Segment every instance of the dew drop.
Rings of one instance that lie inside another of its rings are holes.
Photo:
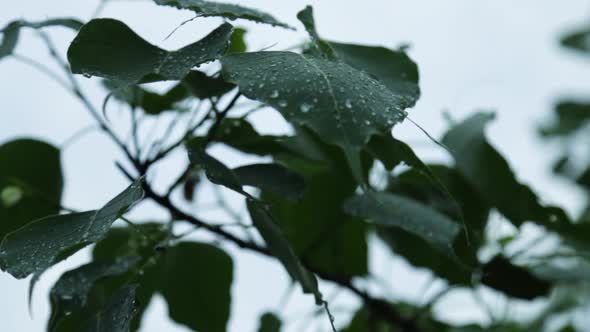
[[[300,106],[300,108],[301,112],[305,113],[309,112],[312,108],[312,106],[306,103],[302,103]]]
[[[284,100],[280,100],[278,103],[280,107],[286,107],[288,104],[288,102]]]
[[[349,109],[353,108],[352,107],[352,102],[348,99],[346,99],[345,103],[345,107]]]
[[[270,95],[270,98],[277,98],[279,97],[279,93],[278,90],[273,90]]]

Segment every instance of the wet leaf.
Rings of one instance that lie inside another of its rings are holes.
[[[136,302],[135,296],[137,285],[131,285],[122,288],[114,294],[102,309],[84,325],[81,332],[129,332],[131,322],[136,312],[137,300]]]
[[[367,219],[381,226],[400,228],[423,239],[433,247],[446,254],[450,257],[454,257],[454,253],[452,245],[461,227],[446,216],[434,210],[423,204],[405,197],[384,192],[367,192],[360,195],[352,197],[345,203],[344,207],[346,212],[351,215]]]
[[[0,266],[4,271],[8,272],[16,278],[21,279],[33,273],[41,272],[59,261],[60,254],[73,247],[80,249],[83,245],[99,241],[105,236],[112,224],[116,220],[136,203],[142,199],[144,194],[139,180],[130,186],[99,210],[52,216],[37,220],[7,235],[0,245]]]
[[[97,76],[117,81],[122,85],[143,82],[150,82],[166,80],[181,80],[189,73],[192,68],[201,64],[218,59],[227,50],[233,27],[229,23],[224,23],[201,40],[175,51],[167,51],[157,47],[145,41],[122,22],[112,19],[94,19],[82,27],[68,49],[68,58],[73,73],[91,76]]]
[[[181,9],[186,9],[194,11],[197,15],[205,17],[216,16],[224,17],[231,20],[240,19],[244,19],[253,21],[259,23],[269,24],[275,26],[280,26],[286,28],[290,28],[287,24],[279,22],[271,15],[261,11],[234,4],[225,3],[200,0],[154,0],[157,4],[171,6]]]
[[[52,314],[47,328],[52,331],[62,318],[69,315],[78,310],[86,305],[88,297],[95,282],[103,278],[110,276],[120,275],[127,272],[130,268],[136,265],[139,261],[139,257],[123,257],[115,260],[107,261],[95,261],[81,266],[77,268],[64,273],[51,289],[50,296],[50,300],[52,307]]]

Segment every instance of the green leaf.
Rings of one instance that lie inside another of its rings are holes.
[[[75,31],[79,30],[83,23],[75,19],[69,18],[57,18],[55,19],[50,19],[43,21],[35,22],[31,22],[20,20],[10,22],[4,27],[0,31],[2,35],[2,40],[0,44],[0,60],[4,57],[8,56],[12,54],[17,45],[20,31],[21,28],[26,28],[40,29],[45,27],[58,26],[69,28]]]
[[[230,49],[229,47],[228,53],[241,53],[246,52],[247,48],[247,45],[245,41],[245,36],[247,32],[248,31],[242,28],[235,28],[230,38]]]
[[[212,183],[224,186],[230,189],[242,194],[247,197],[253,197],[243,190],[241,181],[235,173],[221,162],[207,153],[201,146],[190,146],[189,144],[188,149],[189,159],[192,164],[200,167],[204,170],[207,177]]]
[[[505,159],[487,142],[484,131],[486,124],[495,117],[490,113],[478,113],[456,125],[447,132],[442,141],[450,150],[455,160],[455,167],[487,203],[494,207],[514,224],[518,226],[527,221],[533,221],[545,226],[558,223],[568,224],[569,222],[564,212],[558,209],[541,205],[538,198],[530,188],[518,182]]]
[[[313,294],[315,298],[316,304],[320,305],[323,301],[321,292],[319,290],[317,280],[313,274],[304,267],[297,256],[280,228],[273,220],[269,212],[262,206],[252,200],[248,200],[247,205],[253,223],[266,243],[269,250],[277,259],[279,259],[293,280],[298,281],[304,292]]]
[[[587,124],[590,119],[590,104],[586,102],[563,100],[558,103],[555,108],[556,121],[551,125],[540,129],[540,133],[544,136],[563,136],[572,134]]]
[[[192,68],[201,64],[218,59],[227,49],[232,31],[232,26],[226,22],[201,40],[175,51],[166,51],[145,41],[122,22],[112,19],[95,19],[84,25],[68,49],[68,58],[73,73],[101,77],[119,81],[122,85],[143,82],[151,82],[165,80],[181,80],[189,73]]]
[[[269,203],[272,214],[278,224],[284,231],[296,254],[313,270],[346,278],[367,275],[367,253],[366,224],[358,218],[354,218],[344,213],[342,207],[344,200],[354,194],[357,187],[356,181],[348,168],[340,166],[346,163],[346,158],[340,149],[326,144],[306,130],[299,128],[296,132],[296,136],[287,138],[281,142],[291,153],[280,153],[274,155],[275,160],[298,172],[304,176],[306,185],[302,202],[290,202],[264,192],[261,199]],[[369,160],[362,160],[366,162],[364,169],[368,170]]]
[[[229,55],[222,58],[223,76],[229,81],[238,85],[244,95],[268,104],[278,109],[289,122],[311,128],[326,142],[340,146],[346,152],[353,170],[360,176],[361,170],[357,159],[361,149],[367,142],[370,136],[387,131],[396,123],[404,119],[406,113],[403,109],[406,104],[405,97],[393,94],[387,87],[366,74],[343,63],[312,57],[290,52],[257,52]]]
[[[132,330],[136,332],[140,328],[141,319],[153,296],[157,292],[160,282],[162,256],[165,252],[165,244],[169,237],[168,229],[166,224],[152,223],[141,223],[133,227],[115,227],[111,229],[104,239],[97,243],[92,251],[94,261],[112,260],[113,257],[124,257],[128,256],[141,257],[141,261],[131,270],[124,275],[107,283],[102,283],[93,289],[95,302],[83,309],[91,312],[104,302],[103,298],[132,279],[135,283],[139,284],[136,295],[138,302],[137,314],[132,322]],[[59,331],[68,331],[77,328],[76,322],[68,322],[64,329]]]
[[[329,59],[337,59],[334,51],[329,43],[322,40],[317,32],[313,15],[313,11],[312,7],[308,5],[305,9],[301,10],[297,15],[297,17],[304,26],[311,38],[312,43],[311,48],[309,51],[312,54],[325,57]]]
[[[275,195],[282,197],[292,202],[296,202],[302,199],[305,188],[305,182],[302,176],[295,172],[285,167],[278,164],[253,164],[232,169],[237,176],[242,184],[256,187]]]
[[[284,23],[279,22],[271,15],[261,11],[233,4],[215,2],[200,0],[154,0],[159,5],[172,6],[181,9],[186,9],[194,11],[199,16],[205,17],[216,16],[223,17],[231,20],[240,19],[244,19],[253,21],[259,23],[269,24],[274,26],[278,26],[286,28],[292,28]]]
[[[334,49],[338,58],[353,67],[367,73],[378,80],[391,90],[391,92],[397,95],[404,96],[403,100],[406,104],[401,107],[413,107],[420,95],[418,66],[402,51],[396,51],[381,47],[359,45],[330,42],[331,47]]]
[[[481,281],[486,285],[502,291],[511,296],[527,300],[531,300],[537,297],[547,295],[551,288],[551,283],[537,277],[525,268],[513,264],[503,256],[499,255],[494,257],[491,261],[485,264],[481,273]]]
[[[112,296],[108,302],[97,314],[84,324],[81,332],[129,332],[131,322],[136,312],[137,300],[136,302],[135,296],[137,285],[131,285],[123,288],[118,291]]]
[[[225,332],[230,312],[231,297],[230,293],[233,276],[233,267],[231,257],[219,248],[208,244],[188,242],[183,242],[169,248],[164,255],[161,277],[159,284],[160,290],[168,305],[169,316],[175,321],[196,331]]]
[[[226,82],[220,78],[210,77],[199,71],[192,70],[176,85],[163,94],[152,92],[135,85],[122,86],[120,81],[105,80],[103,84],[109,90],[115,98],[126,103],[134,107],[141,107],[147,114],[158,115],[165,111],[173,110],[178,111],[177,104],[192,97],[203,99],[218,97],[228,92],[235,87],[234,85]]]
[[[586,55],[590,53],[590,27],[586,27],[584,28],[566,35],[561,38],[561,42],[562,46],[578,51],[582,52]]]
[[[30,274],[43,271],[58,262],[61,254],[70,248],[83,246],[101,240],[105,236],[112,224],[116,220],[136,203],[142,199],[144,195],[139,179],[99,210],[52,216],[34,221],[7,235],[0,245],[0,267],[18,279],[24,278]]]
[[[55,147],[47,143],[32,139],[18,139],[7,142],[0,146],[0,240],[4,238],[8,233],[21,227],[31,221],[45,216],[59,213],[60,209],[63,186],[63,178],[60,159],[60,151]],[[38,164],[42,159],[43,167]]]
[[[274,314],[269,312],[265,312],[260,318],[260,322],[258,330],[258,332],[280,332],[282,323],[280,319]]]
[[[52,331],[62,318],[85,306],[92,288],[97,281],[103,278],[110,276],[120,275],[127,272],[130,268],[136,265],[139,261],[139,257],[123,257],[115,260],[105,261],[97,261],[86,264],[63,274],[55,284],[51,290],[50,295],[50,300],[52,307],[52,314],[47,328]]]
[[[214,139],[216,142],[220,142],[245,153],[254,154],[262,156],[280,154],[289,150],[281,142],[288,137],[286,136],[260,135],[248,121],[238,118],[226,118],[221,123]]]
[[[378,225],[390,227],[397,227],[422,238],[433,247],[446,254],[450,257],[454,257],[454,253],[452,245],[460,229],[459,225],[446,216],[427,206],[418,202],[399,195],[382,192],[367,192],[351,198],[344,205],[345,211],[351,215],[371,220]]]

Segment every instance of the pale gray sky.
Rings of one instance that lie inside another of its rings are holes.
[[[300,28],[294,15],[307,4],[313,3],[320,35],[331,40],[395,47],[403,43],[410,43],[410,54],[420,67],[422,97],[409,116],[437,137],[447,128],[440,111],[448,110],[454,118],[461,119],[476,109],[497,110],[498,116],[488,133],[496,147],[504,153],[520,179],[532,185],[547,201],[564,205],[571,211],[579,210],[580,194],[548,172],[549,162],[555,158],[554,147],[538,140],[535,134],[536,126],[549,116],[554,99],[563,95],[584,95],[590,92],[590,62],[560,49],[556,40],[562,33],[588,21],[590,14],[590,0],[550,1],[528,0],[459,0],[431,1],[422,0],[308,1],[272,1],[250,0],[237,3],[257,7],[272,13],[278,18]],[[15,61],[6,58],[0,64],[0,142],[19,136],[36,136],[59,145],[74,132],[92,121],[80,104],[47,78]],[[80,209],[92,209],[104,203],[125,186],[126,181],[113,166],[113,156],[120,157],[113,145],[100,134],[94,133],[71,146],[62,154],[66,179],[65,205]],[[259,312],[276,308],[288,282],[286,274],[276,262],[237,250],[229,245],[236,266],[230,331],[255,331]],[[190,13],[155,6],[151,1],[124,1],[114,0],[100,16],[120,18],[147,40],[166,48],[175,48],[198,39],[221,21],[214,18],[200,19],[186,25],[168,40],[162,40],[180,22],[190,17]],[[26,298],[28,282],[15,280],[7,274],[0,272],[0,319],[3,331],[40,331],[44,328],[49,308],[47,298],[48,289],[62,272],[85,261],[88,253],[82,252],[47,273],[38,286],[33,305],[34,318],[28,314]],[[94,0],[19,0],[0,3],[0,27],[16,17],[35,20],[59,16],[72,16],[88,19],[98,2]],[[391,281],[391,289],[396,298],[407,299],[416,298],[427,274],[410,274],[400,260],[393,261],[382,247],[375,243],[372,248],[371,269]],[[289,47],[306,37],[301,30],[294,32],[238,21],[236,25],[247,27],[252,32],[247,36],[252,50],[273,45],[277,49]],[[427,158],[446,158],[415,127],[405,122],[393,132],[413,144],[419,154]],[[142,331],[186,331],[164,320],[165,303],[159,299],[152,304]],[[289,331],[297,331],[313,301],[311,297],[295,294],[283,312],[295,323],[289,324]],[[444,317],[463,320],[481,319],[482,315],[465,297],[458,294],[449,300],[454,306]],[[33,34],[24,32],[17,52],[49,64],[49,57]],[[275,113],[255,118],[257,126],[266,132],[284,129]],[[98,106],[104,95],[94,80],[83,81]],[[333,302],[333,307],[352,308],[357,304],[352,297],[342,293]],[[51,32],[64,51],[72,36],[70,32],[60,31]],[[183,156],[177,155],[157,173],[163,178],[182,161]],[[151,204],[139,206],[138,217],[160,215]],[[313,330],[328,330],[327,320],[322,316]],[[336,311],[337,322],[342,325],[349,319],[346,314]],[[124,123],[124,117],[115,110],[112,121]],[[227,154],[232,163],[244,163],[233,155]],[[324,294],[332,294],[331,288],[323,284]]]

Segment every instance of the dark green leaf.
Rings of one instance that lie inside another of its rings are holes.
[[[370,136],[387,131],[396,123],[404,119],[406,115],[403,105],[407,104],[404,96],[395,95],[386,87],[366,74],[345,64],[289,52],[257,52],[225,56],[222,60],[224,77],[239,86],[242,93],[248,97],[268,104],[278,109],[288,121],[311,128],[326,142],[340,146],[347,154],[351,166],[359,178],[361,173],[359,156],[360,150],[367,142]]]
[[[280,319],[274,314],[269,312],[263,314],[260,318],[260,322],[258,330],[258,332],[280,332],[282,323]]]
[[[361,219],[350,217],[342,211],[343,201],[355,193],[357,184],[349,169],[340,165],[346,164],[346,158],[340,149],[324,143],[308,130],[297,128],[296,135],[281,140],[281,145],[288,150],[273,155],[276,161],[304,176],[306,185],[302,201],[294,203],[264,192],[261,198],[264,202],[268,202],[275,220],[284,231],[296,254],[313,270],[348,278],[367,275],[367,244],[366,233],[367,225]],[[367,171],[372,160],[362,159],[365,163],[363,168]]]
[[[487,142],[484,131],[486,124],[494,118],[494,114],[486,113],[477,113],[454,127],[443,137],[443,142],[450,150],[455,160],[456,168],[471,185],[488,204],[495,207],[514,224],[518,226],[526,221],[533,221],[545,225],[557,223],[568,224],[567,216],[561,211],[554,208],[541,205],[538,198],[530,188],[518,182],[505,159]]]
[[[590,119],[590,103],[575,101],[561,101],[556,105],[555,110],[556,119],[555,123],[550,126],[541,129],[540,131],[543,136],[556,136],[573,134],[573,133],[587,124]]]
[[[84,325],[81,332],[128,332],[130,329],[130,325],[133,318],[136,313],[137,302],[135,296],[137,285],[131,285],[123,288],[116,292],[99,312]]]
[[[0,59],[7,56],[11,55],[16,47],[19,37],[20,29],[26,27],[36,29],[40,29],[45,27],[58,26],[66,27],[76,31],[83,25],[80,21],[70,18],[59,18],[55,19],[51,19],[37,22],[31,22],[20,20],[14,21],[9,23],[3,28],[0,31],[2,35],[2,41],[0,44]]]
[[[187,326],[196,331],[225,332],[230,312],[231,297],[230,293],[233,276],[232,258],[219,248],[208,244],[200,243],[184,242],[169,248],[164,255],[161,278],[159,282],[160,290],[167,303],[170,317],[176,322]]]
[[[335,53],[330,44],[320,38],[317,32],[313,15],[313,11],[312,7],[308,5],[304,10],[300,11],[297,15],[297,17],[301,22],[310,36],[312,41],[311,49],[307,51],[312,54],[328,58],[329,59],[336,59]]]
[[[204,170],[207,177],[212,183],[224,186],[228,188],[244,195],[247,197],[251,197],[248,193],[243,190],[241,181],[234,172],[218,160],[207,153],[202,147],[189,145],[188,150],[191,164],[201,167]]]
[[[149,82],[165,80],[181,80],[189,73],[192,68],[201,64],[218,59],[227,49],[232,30],[232,26],[226,22],[201,40],[175,51],[166,51],[147,42],[139,36],[123,23],[113,19],[95,19],[84,25],[68,49],[68,58],[73,73],[97,76],[119,81],[121,85],[142,82]]]
[[[89,263],[64,273],[51,289],[50,296],[52,311],[48,329],[52,331],[62,318],[69,315],[74,311],[78,310],[86,305],[87,300],[93,286],[100,279],[110,276],[119,275],[125,273],[139,261],[139,257],[123,257],[115,260],[105,261],[97,261]]]
[[[299,282],[304,292],[313,294],[318,305],[322,303],[322,295],[319,290],[317,281],[314,275],[304,267],[290,245],[287,239],[280,228],[273,220],[268,211],[257,203],[249,199],[247,205],[254,225],[257,229],[266,243],[270,251],[276,258],[280,260],[290,275],[295,281]]]
[[[403,101],[406,103],[403,107],[410,107],[414,106],[420,95],[419,83],[419,77],[417,65],[402,51],[396,51],[381,47],[368,46],[330,42],[330,44],[340,59],[355,68],[363,71],[374,77],[390,89],[393,93],[404,97]]]
[[[445,253],[450,257],[454,256],[452,245],[460,229],[459,225],[446,216],[427,206],[418,202],[399,195],[382,192],[367,192],[361,195],[354,196],[345,203],[345,211],[351,215],[363,218],[368,219],[381,226],[393,227],[397,227],[422,238],[435,248]]]
[[[586,54],[590,53],[590,28],[587,27],[571,33],[566,35],[561,38],[561,44],[565,47],[570,48],[574,50],[583,52]]]
[[[294,202],[301,200],[305,189],[305,182],[302,176],[295,172],[290,170],[285,167],[278,164],[254,164],[239,167],[233,170],[243,185],[253,186],[277,196],[283,197],[288,200]]]
[[[244,19],[253,21],[259,23],[263,23],[286,28],[290,28],[288,25],[280,22],[270,15],[261,11],[233,4],[215,2],[200,0],[155,0],[156,4],[171,6],[181,9],[186,9],[194,11],[197,15],[205,17],[216,16],[224,17],[231,20],[238,19]]]
[[[106,283],[102,283],[95,288],[92,299],[95,303],[88,305],[83,309],[87,312],[92,312],[104,302],[104,298],[131,279],[139,285],[136,295],[138,299],[138,312],[132,323],[132,331],[138,330],[140,325],[142,316],[161,283],[161,269],[162,255],[165,251],[165,244],[169,236],[167,225],[155,223],[143,223],[133,227],[120,227],[112,228],[104,239],[98,242],[93,250],[93,260],[98,261],[108,260],[114,257],[121,257],[130,256],[141,257],[141,262],[133,269],[119,278]],[[80,324],[75,321],[79,316],[85,317],[83,312],[81,316],[72,315],[67,319],[73,318],[74,322],[69,321],[60,332],[74,329]]]
[[[135,85],[122,86],[121,82],[108,80],[104,81],[104,85],[111,92],[114,97],[134,107],[141,107],[147,114],[158,115],[164,111],[173,110],[179,110],[175,105],[191,97],[203,99],[221,96],[233,89],[234,85],[226,82],[219,78],[210,77],[199,71],[192,70],[188,74],[182,81],[163,94],[152,92]]]
[[[60,160],[60,151],[50,144],[32,139],[18,139],[6,143],[0,146],[0,241],[10,232],[15,230],[34,220],[45,216],[59,213],[63,186],[63,179]],[[39,167],[39,161],[43,161],[43,167]]]
[[[60,254],[70,248],[92,243],[100,240],[105,236],[112,224],[116,220],[136,203],[143,198],[144,193],[140,181],[134,183],[99,210],[52,216],[37,220],[7,235],[0,245],[0,267],[17,278],[24,278],[30,274],[43,271],[59,261]]]
[[[243,119],[233,118],[227,118],[222,121],[214,141],[223,143],[243,152],[262,156],[278,154],[289,150],[280,142],[288,136],[282,136],[260,135],[249,122]]]
[[[482,270],[481,282],[486,285],[502,291],[507,294],[514,297],[530,300],[540,296],[546,296],[551,288],[550,283],[537,277],[526,269],[512,264],[509,260],[499,255],[494,257],[491,261],[485,264]]]

